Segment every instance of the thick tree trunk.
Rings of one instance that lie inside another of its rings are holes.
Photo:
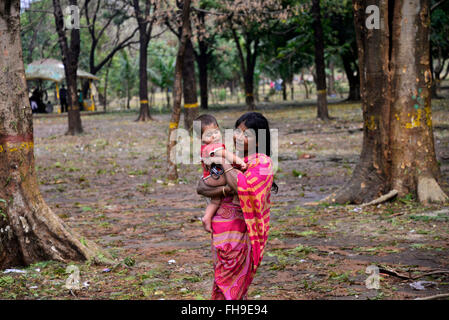
[[[3,2],[0,6],[0,50],[2,57],[0,61],[0,94],[2,98],[0,102],[0,186],[0,253],[0,269],[13,266],[26,265],[43,260],[56,260],[61,261],[90,259],[96,256],[98,248],[94,243],[86,240],[87,246],[81,244],[82,238],[70,230],[48,207],[40,194],[34,166],[32,115],[27,93],[20,37],[20,0],[14,0],[8,2],[6,7]]]
[[[199,112],[198,107],[197,93],[197,89],[195,71],[195,59],[193,46],[191,40],[187,39],[186,47],[184,54],[184,60],[182,73],[183,77],[184,110],[184,126],[186,130],[190,131],[192,127],[194,119],[198,117]]]
[[[321,22],[321,17],[320,0],[313,0],[312,8],[313,22],[313,26],[315,34],[315,57],[316,75],[315,79],[317,88],[317,117],[323,120],[327,120],[329,119],[327,103],[326,82],[325,68],[324,51],[324,39],[322,27]]]
[[[136,121],[142,121],[153,120],[150,114],[150,111],[148,97],[148,85],[147,62],[147,53],[149,41],[150,40],[146,30],[146,24],[139,27],[140,48],[139,49],[139,88],[140,108],[139,115]]]
[[[77,84],[77,73],[78,61],[80,50],[80,30],[75,28],[71,30],[70,48],[68,43],[64,28],[63,16],[59,0],[53,0],[54,12],[56,28],[58,35],[58,40],[60,47],[64,66],[67,85],[68,115],[68,130],[66,134],[71,135],[76,135],[83,132],[81,121],[79,103],[78,105]],[[70,5],[77,6],[77,0],[70,0]]]
[[[446,202],[448,198],[438,185],[439,169],[436,162],[432,128],[430,96],[431,78],[429,50],[429,0],[398,0],[386,2],[378,0],[373,3],[380,8],[380,20],[382,24],[380,29],[366,29],[365,24],[365,11],[368,1],[360,0],[353,0],[357,38],[359,49],[359,62],[361,81],[364,127],[364,137],[361,157],[349,182],[341,190],[325,199],[333,202],[344,203],[348,202],[357,203],[367,202],[390,190],[395,189],[400,197],[410,193],[416,195],[421,203],[438,202]]]
[[[398,190],[399,194],[418,193],[419,200],[424,203],[431,202],[441,202],[448,199],[436,182],[439,177],[439,169],[436,159],[431,114],[431,93],[432,79],[430,67],[429,41],[430,27],[430,0],[396,0],[394,9],[395,15],[393,19],[394,31],[392,38],[392,70],[393,74],[392,89],[393,102],[391,112],[391,123],[390,140],[392,153],[391,162],[390,184],[392,188]]]

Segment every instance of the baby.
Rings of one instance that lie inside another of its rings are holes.
[[[223,157],[230,163],[242,170],[246,169],[247,165],[243,160],[231,152],[227,151],[224,144],[222,144],[222,138],[217,121],[212,115],[205,114],[198,117],[195,121],[201,121],[201,139],[202,143],[201,150],[201,158],[216,157]],[[206,208],[205,213],[202,219],[203,224],[206,231],[212,232],[211,225],[212,218],[220,206],[221,201],[221,197],[211,198],[211,199]],[[203,179],[206,184],[213,187],[226,185],[226,181],[224,175],[218,176],[210,172],[211,168],[202,162],[203,170]]]

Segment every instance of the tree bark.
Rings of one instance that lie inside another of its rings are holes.
[[[364,136],[361,157],[349,182],[341,190],[325,199],[340,203],[358,203],[367,202],[391,190],[397,190],[400,197],[410,194],[415,194],[421,203],[438,202],[446,202],[448,198],[437,183],[439,176],[439,168],[436,161],[432,128],[430,91],[432,80],[430,68],[429,41],[430,18],[429,13],[429,0],[415,0],[373,1],[380,9],[381,29],[366,29],[365,24],[365,11],[368,1],[360,0],[353,0],[355,22],[359,52],[359,64],[361,79],[361,90],[364,126]]]
[[[198,117],[199,112],[198,107],[197,93],[197,89],[195,71],[195,59],[193,46],[191,41],[189,37],[186,43],[185,48],[182,73],[183,77],[184,110],[184,126],[187,131],[191,130],[193,124],[193,120]],[[189,34],[192,32],[190,30]]]
[[[439,177],[439,168],[436,160],[431,115],[431,93],[432,79],[430,65],[429,35],[430,31],[430,0],[401,1],[397,0],[394,9],[395,15],[393,19],[394,26],[392,38],[392,70],[393,74],[392,89],[393,102],[391,113],[390,141],[392,150],[390,184],[395,189],[399,191],[399,195],[417,192],[420,201],[424,203],[431,202],[441,202],[447,198],[436,182]]]
[[[0,253],[0,269],[22,265],[26,265],[44,260],[56,260],[66,262],[70,260],[83,260],[97,257],[98,248],[93,242],[89,241],[84,242],[81,237],[69,229],[51,210],[46,204],[39,191],[34,165],[32,112],[30,107],[27,93],[20,37],[20,0],[12,0],[0,5],[0,51],[2,55],[0,62],[0,94],[2,98],[0,105],[0,186]]]
[[[71,29],[70,47],[68,46],[68,42],[64,28],[63,15],[59,0],[53,0],[54,12],[56,29],[58,34],[58,40],[61,51],[62,59],[64,66],[67,85],[68,119],[68,129],[66,134],[71,135],[76,135],[83,132],[78,102],[77,87],[77,73],[78,61],[80,50],[80,30],[75,28]],[[70,0],[69,3],[73,6],[77,6],[77,0]]]
[[[315,57],[316,75],[315,80],[317,88],[317,117],[323,120],[327,120],[329,119],[327,103],[326,84],[325,66],[324,53],[324,39],[322,27],[321,22],[321,15],[320,0],[313,0],[312,5],[313,25],[315,36]]]

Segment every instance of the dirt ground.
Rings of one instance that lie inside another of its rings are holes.
[[[195,192],[197,180],[201,174],[200,165],[181,165],[179,182],[173,183],[166,181],[166,143],[169,114],[155,114],[156,122],[135,123],[136,113],[120,112],[82,117],[85,134],[76,137],[64,135],[67,125],[67,118],[37,118],[34,122],[36,167],[43,196],[54,212],[81,235],[98,243],[120,263],[115,268],[77,262],[70,263],[79,267],[83,289],[71,293],[64,287],[67,279],[66,264],[51,261],[43,262],[21,269],[28,273],[0,273],[0,299],[209,299],[212,286],[213,273],[210,249],[210,235],[203,231],[200,220],[206,201]],[[249,299],[409,299],[449,292],[449,272],[423,276],[427,272],[449,268],[448,249],[449,207],[418,205],[411,195],[385,204],[361,208],[357,206],[306,206],[308,202],[321,199],[341,187],[350,176],[358,160],[362,139],[361,104],[331,104],[330,113],[335,119],[326,124],[315,119],[316,111],[313,106],[281,104],[262,104],[259,110],[269,119],[271,127],[279,130],[279,169],[275,177],[280,192],[272,197],[271,226],[269,239],[264,258],[249,292]],[[432,103],[437,155],[442,174],[441,185],[449,194],[449,100],[437,100]],[[244,111],[241,107],[231,106],[223,109],[211,109],[222,128],[232,128],[235,121]],[[366,267],[373,264],[381,268],[380,289],[366,289]],[[424,290],[413,289],[410,284],[423,280]]]

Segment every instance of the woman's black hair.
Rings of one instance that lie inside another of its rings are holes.
[[[242,123],[249,129],[254,130],[256,137],[256,152],[264,153],[268,156],[271,156],[271,138],[269,124],[268,120],[260,113],[256,112],[249,112],[244,114],[237,120],[235,124],[235,128],[238,128]],[[259,129],[265,129],[266,135],[265,133],[266,141],[265,148],[259,149],[258,133]],[[272,187],[272,191],[277,194],[278,188],[277,184],[273,181]]]

